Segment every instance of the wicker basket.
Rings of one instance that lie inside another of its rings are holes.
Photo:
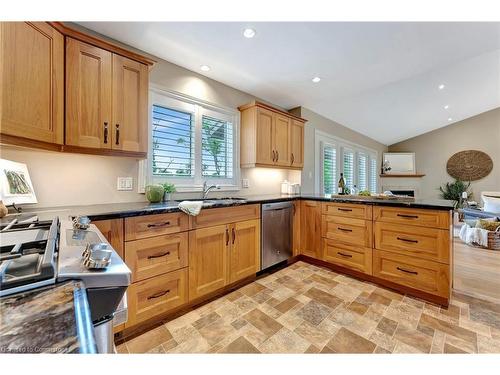
[[[500,250],[500,227],[499,227],[494,231],[489,231],[488,234],[488,249],[493,250]]]

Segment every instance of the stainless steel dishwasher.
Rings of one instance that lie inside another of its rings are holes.
[[[288,259],[292,256],[292,246],[293,206],[292,202],[278,202],[276,203],[268,203],[262,205],[262,223],[261,270],[263,270]]]

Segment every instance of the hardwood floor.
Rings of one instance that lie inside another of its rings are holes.
[[[458,238],[454,238],[454,266],[453,289],[458,292],[500,304],[500,251],[495,251],[468,246]]]

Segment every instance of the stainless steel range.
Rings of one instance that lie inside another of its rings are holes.
[[[34,217],[25,222],[18,220],[0,226],[0,297],[10,295],[67,280],[81,280],[85,286],[94,328],[94,334],[99,352],[104,353],[114,352],[113,326],[126,322],[126,290],[131,280],[131,271],[94,225],[89,225],[87,230],[74,229],[72,221],[55,218],[51,221],[39,221]],[[111,253],[105,268],[97,269],[85,267],[82,255],[89,244],[101,244],[99,248]]]

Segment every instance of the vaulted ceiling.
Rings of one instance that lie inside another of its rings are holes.
[[[450,124],[500,106],[500,23],[347,23],[343,22],[301,23],[264,22],[260,23],[195,22],[86,22],[81,25],[176,64],[286,108],[303,106],[385,144],[391,144]],[[256,31],[256,36],[250,39],[243,37],[242,31],[249,27]],[[200,70],[200,65],[208,65],[211,69],[207,73]],[[310,81],[316,76],[322,79],[317,84]]]

